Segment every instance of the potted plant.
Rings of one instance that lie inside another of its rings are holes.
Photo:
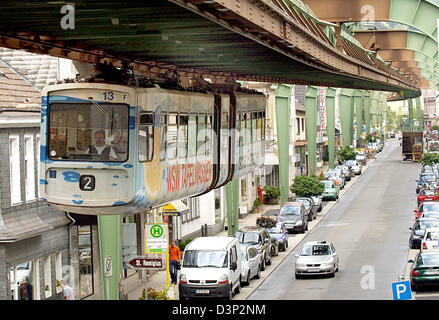
[[[255,200],[254,199],[253,206],[250,212],[252,213],[256,213],[258,212],[261,205],[261,202],[259,197],[258,196]]]
[[[273,186],[266,186],[262,189],[265,191],[264,199],[264,203],[270,204],[275,205],[273,204],[278,204],[278,199],[280,196],[280,188]]]
[[[156,291],[156,290],[150,287],[148,289],[147,287],[147,292],[146,294],[147,300],[169,300],[168,295],[167,296],[168,289],[166,288],[160,291]]]

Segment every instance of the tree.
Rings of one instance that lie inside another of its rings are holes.
[[[356,158],[356,153],[354,149],[349,146],[347,146],[337,151],[337,155],[339,156],[339,160],[343,163],[348,160],[355,160]]]
[[[439,163],[439,155],[435,153],[425,153],[420,161],[420,163],[424,166],[431,166],[435,163]]]
[[[298,197],[310,197],[319,195],[323,193],[324,189],[324,184],[320,181],[318,177],[314,175],[309,176],[297,176],[294,180],[293,184],[290,188],[291,192],[292,192]]]

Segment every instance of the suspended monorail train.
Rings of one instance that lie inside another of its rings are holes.
[[[265,144],[265,119],[266,97],[261,93],[238,92],[228,93],[203,93],[166,89],[155,86],[145,88],[99,83],[67,83],[44,87],[41,111],[40,186],[41,195],[52,207],[72,213],[98,215],[119,214],[124,215],[137,213],[166,204],[174,200],[200,195],[253,171],[264,164]]]

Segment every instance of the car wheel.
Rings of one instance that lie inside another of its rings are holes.
[[[419,286],[417,284],[413,283],[411,283],[411,290],[414,291],[418,291],[419,290]]]
[[[320,204],[318,211],[319,212],[323,211],[322,210],[322,205]]]
[[[272,256],[270,253],[269,258],[266,263],[267,265],[271,265],[272,263],[271,258],[272,260]]]
[[[308,231],[308,222],[306,225],[305,231]]]
[[[336,277],[335,276],[335,263],[333,267],[333,271],[334,272],[330,273],[329,277],[332,278]]]
[[[264,271],[266,267],[265,264],[265,256],[264,258],[261,266],[261,270]]]
[[[287,238],[285,244],[286,248],[288,248],[288,240]]]
[[[261,277],[261,265],[258,266],[258,271],[256,275],[255,276],[256,279],[260,279]]]
[[[226,296],[226,300],[232,300],[233,297],[232,284],[230,284],[230,288],[229,293],[227,298]]]
[[[241,277],[240,275],[240,279],[239,279],[237,287],[236,287],[234,292],[235,294],[239,294],[240,293],[241,285]]]

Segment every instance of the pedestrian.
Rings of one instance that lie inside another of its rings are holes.
[[[263,202],[263,190],[260,186],[259,184],[257,187],[257,190],[261,205]]]
[[[67,300],[76,300],[76,294],[75,290],[71,287],[63,280],[61,280],[60,283],[61,288],[63,289],[64,299]]]
[[[178,272],[177,265],[182,263],[181,262],[181,252],[178,246],[175,245],[175,241],[171,241],[171,246],[169,246],[169,268],[171,279],[171,283],[173,284],[177,284],[177,280]]]

